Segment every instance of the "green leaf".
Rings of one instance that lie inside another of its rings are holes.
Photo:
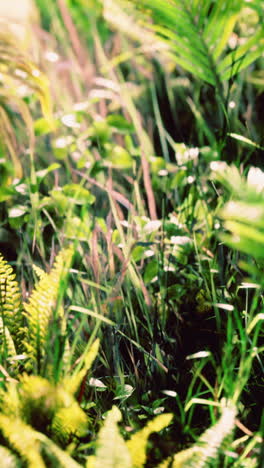
[[[107,151],[107,157],[106,157],[108,165],[115,167],[115,168],[126,169],[132,168],[133,164],[133,159],[126,149],[121,146],[117,145],[116,145]]]
[[[92,204],[95,200],[95,196],[90,193],[90,191],[78,184],[77,184],[71,183],[73,184],[68,184],[64,186],[63,186],[62,190],[65,195],[70,198],[70,200],[79,205]]]
[[[107,116],[106,120],[110,127],[114,128],[114,129],[118,130],[119,133],[124,133],[124,134],[133,132],[134,130],[134,126],[125,119],[122,115],[118,114],[111,114]]]
[[[57,127],[58,123],[59,122],[54,120],[53,122],[49,119],[43,117],[38,119],[34,122],[34,127],[35,135],[38,136],[45,135],[55,130],[55,124]]]
[[[145,283],[149,283],[152,281],[157,277],[159,269],[158,261],[155,259],[154,259],[148,263],[145,270],[144,275],[144,281]]]

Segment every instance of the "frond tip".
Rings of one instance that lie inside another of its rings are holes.
[[[205,431],[194,445],[188,449],[178,453],[174,456],[173,461],[172,468],[205,468],[214,466],[219,454],[219,451],[224,441],[231,433],[234,427],[237,410],[233,403],[229,401],[223,401],[222,415],[217,423]]]

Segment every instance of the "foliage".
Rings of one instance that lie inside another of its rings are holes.
[[[219,2],[203,1],[179,2],[175,0],[163,2],[159,0],[151,2],[147,1],[140,2],[130,2],[130,7],[134,3],[139,11],[138,17],[142,25],[156,33],[159,40],[163,40],[167,44],[171,59],[198,78],[216,87],[220,91],[222,81],[229,80],[258,58],[263,53],[263,29],[261,23],[255,34],[244,43],[228,53],[223,58],[223,53],[227,46],[231,35],[239,18],[239,14],[244,6],[244,2],[224,0]],[[114,1],[105,1],[106,17],[126,31],[126,26],[118,24],[118,18],[111,11]],[[252,7],[262,19],[261,2],[256,2]],[[126,2],[120,3],[124,8]],[[151,25],[148,18],[152,20]]]
[[[47,78],[30,59],[28,54],[19,46],[16,38],[1,21],[0,30],[0,100],[1,136],[1,153],[7,152],[11,157],[14,164],[16,177],[22,177],[22,167],[19,159],[17,155],[18,149],[18,144],[15,133],[12,126],[16,120],[16,113],[18,112],[24,121],[30,140],[31,150],[33,143],[33,122],[28,105],[24,102],[24,97],[34,93],[37,98],[41,103],[42,111],[46,119],[52,121],[52,107]]]
[[[261,77],[263,42],[263,1],[226,1],[127,1],[37,0],[41,23],[34,28],[34,46],[39,53],[40,75],[26,52],[7,44],[4,29],[0,60],[5,78],[0,91],[5,97],[2,108],[9,126],[1,141],[0,176],[0,298],[0,408],[0,452],[7,466],[123,466],[140,467],[201,466],[245,468],[261,465],[263,425],[259,411],[263,387],[263,256],[262,251],[263,231],[262,114]],[[13,146],[13,158],[7,156],[7,137]],[[96,357],[93,378],[88,374]],[[50,116],[50,107],[55,107],[54,121]],[[54,101],[49,104],[48,87]],[[27,94],[20,95],[22,84]]]

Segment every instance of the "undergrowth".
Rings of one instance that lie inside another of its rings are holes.
[[[0,453],[7,467],[96,467],[211,467],[260,468],[263,463],[263,418],[260,411],[263,392],[263,238],[264,174],[262,170],[263,143],[263,0],[207,1],[148,0],[52,1],[36,0],[33,13],[19,17],[19,9],[6,19],[0,3],[0,152]],[[17,23],[25,28],[32,40],[18,40]]]

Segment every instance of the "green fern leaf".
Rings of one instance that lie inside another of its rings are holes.
[[[1,411],[4,415],[9,416],[13,418],[19,418],[21,409],[19,396],[17,390],[17,381],[12,380],[7,383],[6,388],[7,389],[1,389],[0,392],[0,405]]]
[[[65,446],[72,440],[76,437],[81,437],[85,436],[87,432],[88,424],[89,420],[87,416],[76,401],[72,400],[69,406],[58,409],[53,419],[51,426],[51,432],[54,440],[61,445]]]
[[[142,468],[146,462],[146,452],[148,439],[151,433],[158,432],[163,429],[167,427],[170,423],[172,419],[173,415],[171,414],[163,414],[156,417],[151,421],[147,423],[145,427],[132,436],[131,438],[126,444],[132,459],[133,464],[133,468]]]
[[[28,468],[47,468],[40,454],[40,444],[38,440],[34,437],[34,430],[18,419],[13,419],[0,413],[0,430],[1,438],[4,438],[7,442],[9,447],[13,449],[21,458]]]
[[[7,264],[2,255],[0,253],[0,315],[2,320],[1,325],[2,334],[9,336],[8,341],[10,346],[9,351],[13,352],[14,351],[20,352],[23,338],[21,330],[23,325],[23,316],[22,311],[21,296],[18,285],[15,279],[15,275],[11,266]],[[11,346],[11,337],[14,343]],[[6,328],[9,332],[4,332]],[[15,349],[11,351],[13,345]]]
[[[39,279],[43,279],[47,274],[43,269],[38,266],[34,264],[33,265],[33,270],[36,274]]]
[[[63,329],[63,313],[62,309],[59,305],[59,297],[60,287],[64,280],[66,275],[72,258],[73,252],[71,247],[61,251],[56,258],[55,263],[50,273],[43,275],[30,296],[29,302],[24,304],[25,314],[28,326],[27,331],[27,335],[23,342],[25,349],[30,360],[27,365],[27,368],[32,368],[39,369],[44,357],[52,323],[56,323],[56,327]]]
[[[108,414],[103,426],[99,432],[97,443],[96,456],[94,460],[94,468],[132,468],[132,461],[127,447],[119,432],[118,423],[122,418],[121,414],[118,408],[115,405]]]
[[[8,329],[3,323],[3,320],[0,316],[0,349],[1,357],[6,359],[7,358],[11,358],[15,356],[16,355],[16,351],[13,339]]]
[[[11,450],[13,449],[20,458],[24,466],[28,468],[45,468],[49,466],[64,468],[81,468],[81,466],[64,451],[59,448],[51,439],[37,431],[36,431],[19,419],[10,418],[4,415],[0,414],[0,435]]]
[[[35,429],[45,431],[50,424],[59,406],[59,401],[57,388],[48,381],[48,380],[38,376],[24,374],[20,378],[20,383],[17,387],[17,391],[20,399],[20,417],[28,424],[32,425]]]
[[[72,395],[65,391],[61,385],[57,385],[51,384],[48,380],[38,376],[29,376],[25,374],[20,379],[21,384],[18,388],[20,403],[20,416],[26,423],[31,424],[34,428],[43,432],[50,432],[53,439],[57,442],[63,445],[67,445],[72,438],[84,436],[87,430],[88,424],[88,417],[80,407]]]
[[[234,405],[230,402],[226,402],[228,403],[223,407],[221,416],[218,422],[204,432],[195,445],[186,450],[180,452],[175,455],[172,464],[172,468],[205,468],[215,466],[218,457],[219,451],[226,437],[230,435],[235,425],[236,409]]]
[[[36,433],[36,437],[40,441],[42,445],[41,449],[44,457],[45,454],[45,460],[47,460],[47,465],[45,466],[50,466],[56,468],[82,468],[82,466],[76,462],[73,458],[70,457],[67,452],[61,449],[47,437],[40,433]],[[39,468],[36,465],[35,468]]]
[[[50,435],[55,442],[65,446],[76,437],[81,437],[85,435],[87,431],[89,420],[86,414],[80,407],[76,400],[60,385],[54,385],[47,380],[39,376],[23,374],[20,378],[20,382],[12,381],[7,383],[6,390],[0,390],[0,407],[3,414],[14,419],[20,419],[25,423],[37,430]]]

